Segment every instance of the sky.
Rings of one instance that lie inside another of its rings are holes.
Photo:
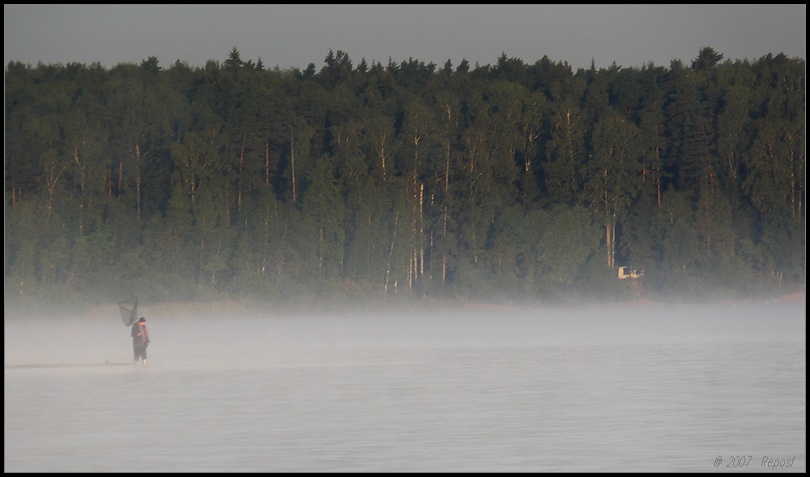
[[[266,68],[305,69],[312,62],[319,70],[330,50],[346,52],[354,67],[361,62],[400,63],[411,59],[443,66],[448,60],[456,67],[465,58],[471,66],[496,64],[502,53],[531,65],[545,56],[555,62],[567,62],[573,70],[590,67],[592,63],[599,69],[615,64],[620,67],[669,66],[673,60],[681,60],[688,67],[703,47],[711,47],[726,60],[756,60],[770,53],[806,59],[806,4],[764,5],[491,5],[396,4],[392,5],[338,4],[277,5],[34,5],[4,4],[4,65],[16,60],[30,65],[81,63],[88,65],[98,62],[107,69],[121,63],[139,64],[149,57],[157,57],[160,66],[169,67],[178,60],[192,67],[202,67],[209,61],[225,61],[235,46],[243,61],[260,59]]]

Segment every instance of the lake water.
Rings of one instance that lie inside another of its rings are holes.
[[[476,307],[454,310],[325,316],[275,316],[224,310],[196,317],[145,309],[151,340],[148,366],[131,365],[131,338],[113,308],[106,317],[16,319],[8,313],[4,321],[4,471],[9,472],[124,472],[128,471],[251,472],[400,472],[479,472],[806,471],[806,309],[804,301],[705,305],[641,305],[559,308]]]

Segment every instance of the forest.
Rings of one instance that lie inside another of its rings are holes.
[[[201,68],[180,61],[163,68],[155,57],[106,69],[97,64],[8,64],[5,73],[5,182],[4,293],[7,303],[60,302],[106,304],[136,295],[151,303],[234,301],[285,304],[440,302],[505,303],[555,303],[585,300],[703,300],[772,297],[806,286],[805,60],[774,53],[755,60],[728,60],[707,46],[688,64],[577,69],[544,57],[532,64],[503,54],[491,65],[418,62],[353,63],[346,51],[329,51],[320,69],[311,63],[305,70],[266,68],[260,59],[244,61],[235,46],[223,61],[210,60]]]

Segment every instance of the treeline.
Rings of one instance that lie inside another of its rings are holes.
[[[225,61],[194,68],[180,61],[163,69],[155,58],[105,69],[98,64],[28,65],[11,61],[5,71],[5,198],[4,280],[6,297],[75,298],[101,303],[138,294],[152,302],[224,299],[311,302],[339,297],[360,301],[400,298],[548,301],[576,297],[625,299],[634,296],[747,296],[777,292],[805,284],[805,61],[780,55],[733,63],[707,46],[688,66],[676,59],[668,67],[578,69],[543,58],[532,65],[502,54],[494,65],[437,65],[414,60],[353,65],[345,51],[329,52],[322,68],[282,70],[243,60],[235,47]],[[628,265],[645,271],[641,279],[618,280],[617,267]]]

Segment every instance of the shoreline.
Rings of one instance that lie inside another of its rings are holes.
[[[774,296],[745,299],[688,300],[677,297],[636,297],[625,300],[605,301],[590,300],[550,302],[506,301],[439,300],[431,298],[409,300],[393,300],[364,303],[350,303],[343,301],[324,302],[319,304],[307,303],[285,303],[263,302],[256,300],[223,300],[208,302],[165,302],[153,304],[140,303],[139,316],[169,318],[175,316],[225,315],[238,314],[288,316],[334,314],[376,314],[389,310],[394,314],[455,310],[503,312],[545,308],[556,309],[567,308],[578,309],[594,307],[607,307],[611,308],[651,306],[741,306],[776,303],[806,303],[806,289],[802,288]],[[5,321],[28,318],[57,320],[59,316],[65,316],[64,310],[50,310],[45,307],[38,310],[33,310],[7,305],[5,311]],[[109,320],[114,318],[120,322],[118,304],[91,306],[81,312],[73,311],[69,315],[82,315],[91,320]]]

